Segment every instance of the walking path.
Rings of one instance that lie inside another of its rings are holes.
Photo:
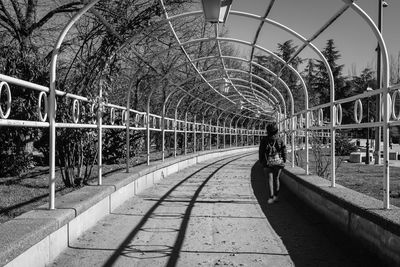
[[[340,235],[334,231],[314,213],[305,207],[283,188],[279,202],[271,205],[266,204],[267,198],[266,194],[267,190],[261,167],[257,163],[257,154],[247,154],[228,157],[202,163],[163,179],[160,183],[128,201],[84,234],[56,259],[53,266],[295,266],[367,266],[375,263],[367,258],[363,262],[359,260],[365,256],[358,248],[350,247],[351,243],[344,239],[337,239]]]

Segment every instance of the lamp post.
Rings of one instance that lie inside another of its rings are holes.
[[[376,127],[375,130],[375,164],[379,164],[380,162],[380,152],[381,134],[380,127]],[[382,33],[383,17],[383,8],[387,7],[388,5],[387,1],[382,0],[378,0],[378,29],[380,33]],[[382,87],[381,82],[381,50],[378,42],[377,50],[376,48],[377,54],[377,87],[380,88]],[[376,98],[376,115],[377,121],[380,121],[382,116],[381,113],[381,109],[380,105],[381,101],[381,95],[377,95]]]
[[[367,127],[367,132],[366,149],[366,159],[365,163],[368,164],[370,164],[370,158],[369,147],[370,131],[370,127]],[[370,96],[368,96],[367,103],[367,121],[369,124],[370,120]],[[373,90],[372,88],[368,86],[366,90],[368,92]]]

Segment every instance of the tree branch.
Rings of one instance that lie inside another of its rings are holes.
[[[56,14],[61,13],[68,13],[79,10],[78,9],[77,6],[81,5],[81,2],[71,2],[73,3],[66,4],[56,8],[57,9],[52,10],[45,15],[37,22],[33,24],[32,25],[29,29],[29,32],[31,32],[36,29],[41,27],[42,26],[48,21]]]
[[[3,17],[0,13],[0,19],[9,24],[16,32],[18,28],[14,20],[11,15],[7,10],[7,9],[4,4],[3,0],[0,0],[0,9],[4,14],[4,16]]]

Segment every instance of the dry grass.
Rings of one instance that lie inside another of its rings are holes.
[[[342,157],[337,157],[335,160],[341,162],[336,171],[336,183],[356,191],[375,198],[379,200],[383,200],[383,165],[367,165],[363,163],[352,163],[348,162],[348,156],[344,156]],[[400,167],[390,166],[390,203],[400,208]],[[315,173],[315,161],[312,153],[310,151],[310,172]],[[299,157],[301,158],[305,158],[304,154]],[[305,151],[301,152],[305,154]]]
[[[49,200],[48,187],[48,180],[49,174],[48,167],[38,166],[19,176],[7,177],[0,178],[0,223],[3,223],[23,213],[45,204],[47,204]],[[60,172],[57,169],[56,174],[56,198],[79,188],[66,188],[62,181]],[[109,165],[104,165],[103,170],[103,174],[106,176],[117,170],[125,169],[125,163]],[[146,155],[143,154],[131,159],[131,167],[146,163]],[[161,153],[151,153],[151,161],[161,159]],[[97,171],[94,167],[90,180],[96,179],[97,175]]]

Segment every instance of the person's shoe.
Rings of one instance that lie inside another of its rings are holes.
[[[270,197],[267,202],[269,204],[270,204],[274,203],[275,199],[275,197]]]
[[[273,199],[274,202],[278,202],[278,196],[274,196]]]

